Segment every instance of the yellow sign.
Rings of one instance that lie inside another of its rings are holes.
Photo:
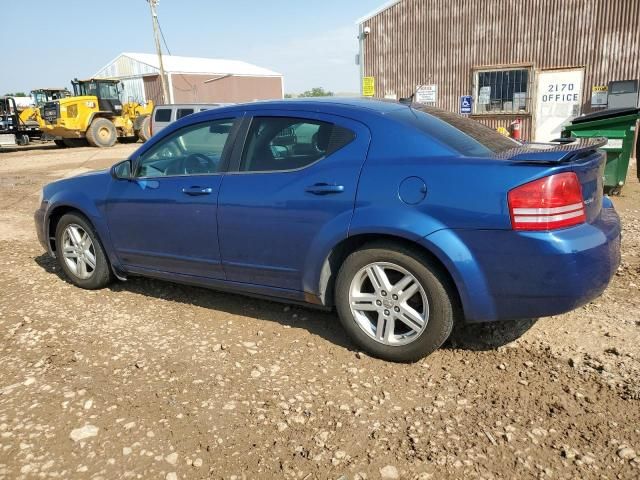
[[[375,94],[375,77],[363,77],[362,85],[363,95],[363,96],[368,97],[373,97]]]
[[[592,89],[593,92],[604,92],[608,91],[608,86],[604,85],[601,85],[597,86],[593,86]]]

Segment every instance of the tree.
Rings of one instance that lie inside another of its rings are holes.
[[[324,88],[320,87],[316,87],[309,90],[308,90],[299,95],[301,97],[316,97],[333,96],[334,94],[333,92],[329,91],[325,91]]]
[[[285,99],[294,98],[294,95],[290,93],[285,93],[284,97]]]
[[[14,93],[6,93],[5,96],[12,97],[27,97],[28,95],[24,92],[16,92]]]

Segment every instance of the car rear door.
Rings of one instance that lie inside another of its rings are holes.
[[[238,119],[228,116],[185,126],[157,142],[134,162],[134,177],[130,180],[114,180],[110,188],[106,208],[111,239],[120,260],[128,271],[154,271],[185,275],[224,279],[224,274],[220,261],[217,225],[217,198],[222,177],[238,126]]]
[[[218,220],[221,255],[227,279],[232,281],[301,291],[305,289],[303,274],[306,262],[314,255],[321,255],[325,246],[346,237],[354,207],[359,174],[366,157],[370,141],[370,132],[364,124],[347,118],[319,113],[272,110],[254,113],[245,119],[244,131],[238,136],[246,140],[235,147],[231,171],[223,178],[219,197]]]

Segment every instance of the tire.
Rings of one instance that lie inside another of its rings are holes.
[[[66,148],[67,146],[64,140],[60,139],[55,139],[53,140],[56,146],[60,148]]]
[[[414,250],[392,242],[376,242],[367,245],[347,257],[339,271],[335,288],[336,307],[342,324],[350,338],[361,348],[372,356],[395,362],[414,362],[430,354],[442,346],[451,333],[455,321],[456,297],[447,275],[437,266]],[[371,266],[382,268],[389,284],[399,289],[394,293],[393,288],[383,293],[383,288],[375,289],[366,268]],[[351,307],[350,294],[362,293],[367,290],[360,298],[370,295],[367,300],[376,311],[355,312]],[[409,318],[424,317],[421,324],[415,322],[411,328],[397,317],[395,311],[400,316]],[[415,286],[416,293],[403,302],[402,295],[409,295]],[[400,283],[412,276],[412,282],[401,288]],[[385,319],[382,330],[378,326],[380,317]],[[378,332],[384,333],[381,340]],[[388,339],[385,331],[391,333]]]
[[[140,128],[137,132],[138,137],[142,142],[146,142],[151,136],[151,120],[149,116],[147,116],[142,120]]]
[[[71,283],[81,288],[92,290],[104,288],[113,280],[108,260],[96,232],[90,222],[82,214],[70,213],[64,215],[59,221],[56,228],[56,253],[57,263]],[[66,257],[65,250],[71,250],[75,258]],[[82,257],[88,261],[79,262],[78,253],[81,252]],[[79,263],[85,263],[84,271]],[[90,240],[90,246],[87,245],[86,237]],[[78,241],[84,238],[83,245]],[[94,267],[90,266],[93,261]]]
[[[117,133],[114,123],[105,118],[95,118],[87,130],[86,134],[86,138],[90,145],[99,148],[108,148],[113,146],[117,140]]]
[[[84,138],[67,138],[69,139],[64,139],[62,140],[65,146],[71,148],[84,147],[89,145],[86,139]]]

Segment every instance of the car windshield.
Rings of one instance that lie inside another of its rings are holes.
[[[411,109],[404,109],[396,111],[392,114],[403,123],[408,123],[433,137],[463,155],[468,156],[491,156],[521,146],[521,144],[474,120],[434,107],[413,105]]]

